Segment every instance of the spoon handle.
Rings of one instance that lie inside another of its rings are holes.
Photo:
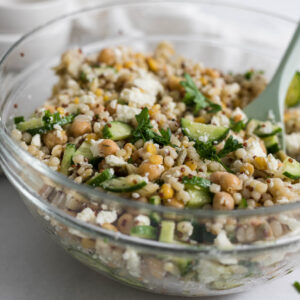
[[[284,103],[286,93],[290,83],[294,75],[294,73],[300,62],[300,23],[299,21],[290,43],[282,59],[272,80],[271,84],[277,86],[277,91],[278,89],[279,95],[280,107],[284,108]]]

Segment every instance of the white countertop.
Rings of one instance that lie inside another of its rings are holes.
[[[0,176],[1,207],[0,212],[0,300],[32,300],[39,299],[48,300],[53,299],[58,300],[62,299],[67,300],[92,299],[115,300],[113,299],[131,300],[144,299],[142,300],[183,299],[178,297],[169,297],[150,294],[127,287],[104,277],[82,265],[64,252],[59,246],[55,244],[43,230],[38,222],[34,220],[22,202],[18,194],[4,176]],[[292,286],[293,282],[300,279],[300,270],[296,270],[291,274],[266,285],[258,287],[247,293],[218,297],[200,298],[202,299],[217,300],[260,300],[265,299],[280,300],[284,299],[293,300],[300,299],[300,296]],[[254,0],[250,1],[244,0],[230,0],[233,2],[261,8],[296,18],[300,16],[300,0],[275,1],[271,0]]]

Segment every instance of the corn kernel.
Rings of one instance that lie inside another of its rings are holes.
[[[246,165],[241,166],[240,171],[242,173],[244,173],[249,176],[253,176],[252,175],[254,172],[254,168],[252,164],[248,163],[244,164]]]
[[[220,73],[216,70],[215,69],[207,68],[205,71],[207,75],[211,77],[216,78],[220,77]]]
[[[192,171],[196,170],[197,166],[197,164],[193,161],[188,161],[185,163]]]
[[[75,98],[74,99],[74,104],[79,104],[79,98],[77,97]]]
[[[171,199],[174,195],[174,191],[170,185],[171,184],[164,183],[166,184],[163,184],[160,190],[161,197],[166,200],[167,199]]]
[[[154,144],[150,143],[149,142],[146,146],[146,151],[154,155],[157,153],[157,150]]]
[[[149,161],[151,164],[155,164],[157,165],[162,164],[163,160],[163,157],[160,155],[151,155],[149,159]]]
[[[201,81],[202,85],[205,85],[203,86],[207,85],[208,81],[204,76],[201,76],[200,79],[200,83]]]
[[[203,123],[206,123],[206,119],[204,117],[200,116],[194,119],[195,122]]]
[[[156,60],[152,58],[147,58],[147,62],[148,66],[151,71],[156,72],[158,71],[158,64]]]
[[[121,64],[117,64],[114,66],[117,71],[120,71],[123,67]]]
[[[108,95],[104,95],[103,100],[106,101],[110,100],[110,97]]]
[[[256,168],[260,170],[264,170],[267,169],[267,163],[265,158],[263,157],[255,157],[254,161]]]
[[[103,92],[102,89],[98,88],[97,88],[95,92],[96,96],[98,97],[102,96]]]
[[[134,66],[134,62],[132,61],[126,61],[124,64],[124,68],[128,68],[129,69],[133,67]]]
[[[58,107],[57,110],[59,113],[59,114],[64,115],[65,113],[64,108],[62,107]]]
[[[94,133],[90,133],[92,134],[88,134],[86,137],[87,142],[88,141],[95,140],[97,139],[97,135]]]
[[[103,225],[102,223],[102,228],[116,232],[118,232],[118,229],[112,224],[108,223],[104,223]]]
[[[159,104],[156,104],[152,106],[149,110],[149,115],[152,117],[159,112],[159,111],[161,107]]]

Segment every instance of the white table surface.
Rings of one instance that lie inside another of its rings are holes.
[[[129,300],[144,299],[142,300],[183,299],[178,297],[170,297],[155,295],[139,291],[117,283],[102,276],[82,265],[68,255],[57,245],[52,241],[28,212],[17,193],[3,175],[0,179],[0,200],[1,204],[0,213],[0,300],[33,300],[37,299],[50,300],[68,300],[95,299],[112,300],[116,299]],[[300,295],[295,290],[292,285],[295,280],[300,281],[300,270],[297,270],[287,276],[266,285],[258,287],[247,293],[218,297],[202,298],[200,299],[219,300],[260,300],[264,299],[281,300],[285,299],[292,300],[300,299]],[[237,2],[298,18],[300,17],[300,0],[254,0],[250,1],[244,0],[231,0],[231,2]]]

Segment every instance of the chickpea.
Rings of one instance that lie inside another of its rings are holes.
[[[105,48],[99,53],[98,60],[100,63],[104,63],[108,65],[113,65],[116,61],[115,53],[113,49]]]
[[[215,171],[217,172],[213,172],[210,176],[210,179],[213,183],[220,184],[220,180],[223,175],[227,173],[225,172],[219,171]]]
[[[134,224],[133,216],[131,214],[127,213],[125,213],[118,219],[117,223],[117,227],[120,232],[125,234],[129,234]]]
[[[119,147],[113,140],[109,139],[104,139],[99,145],[99,152],[105,156],[112,155],[116,153],[120,148]]]
[[[43,135],[43,141],[46,146],[50,149],[57,145],[62,145],[66,143],[67,143],[68,138],[66,132],[63,130],[58,131],[54,130]]]
[[[152,164],[148,162],[143,162],[139,167],[139,173],[143,176],[148,175],[149,180],[151,180],[151,181],[156,179],[159,178],[159,177],[163,171],[163,167],[160,165]]]
[[[227,191],[225,192],[233,193],[238,190],[241,190],[242,188],[242,183],[241,181],[236,175],[228,173],[224,173],[221,177],[220,179],[220,183],[222,190]]]
[[[93,111],[95,115],[99,115],[100,113],[104,112],[104,108],[105,109],[103,105],[98,105],[100,104],[96,105],[93,109]]]
[[[72,136],[77,137],[81,136],[87,133],[91,133],[92,131],[91,123],[87,121],[84,121],[76,120],[71,124],[70,128],[70,132]]]
[[[215,194],[213,200],[213,208],[216,210],[230,210],[234,209],[234,201],[233,197],[229,194],[225,192],[219,192]]]

